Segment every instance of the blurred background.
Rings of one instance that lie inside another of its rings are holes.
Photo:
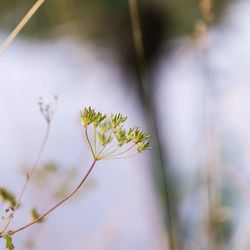
[[[250,2],[246,0],[153,0],[94,0],[90,1],[70,0],[46,0],[17,37],[0,58],[0,186],[18,194],[25,179],[25,170],[32,166],[41,145],[47,126],[36,104],[41,96],[46,103],[52,103],[55,93],[59,97],[47,144],[36,173],[15,216],[13,228],[25,224],[30,218],[30,210],[34,207],[41,213],[74,188],[91,162],[91,155],[85,143],[78,113],[86,106],[91,106],[103,112],[112,113],[120,112],[128,116],[128,125],[137,125],[152,133],[152,150],[129,159],[99,162],[86,184],[75,197],[52,214],[43,222],[15,235],[14,240],[17,249],[106,250],[195,250],[226,249],[245,250],[250,249],[249,233],[250,229],[250,104],[249,100],[250,88]],[[1,0],[0,5],[0,45],[6,38],[32,6],[34,1]],[[7,204],[0,202],[1,217]],[[5,246],[2,240],[0,246]]]

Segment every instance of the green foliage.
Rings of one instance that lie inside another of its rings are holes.
[[[32,221],[37,220],[40,216],[40,215],[36,209],[37,208],[33,208],[31,211],[31,217]],[[40,219],[36,222],[41,223],[44,221],[43,217],[42,219]]]
[[[9,203],[10,207],[15,207],[16,205],[16,200],[14,195],[9,191],[6,188],[0,187],[0,196],[3,202],[5,202]]]
[[[12,241],[12,237],[8,235],[7,234],[4,238],[6,241],[6,249],[13,250],[15,249],[15,247]]]
[[[118,114],[111,114],[111,118],[112,126],[115,128],[119,126],[124,122],[126,121],[127,117],[123,117],[120,113]]]

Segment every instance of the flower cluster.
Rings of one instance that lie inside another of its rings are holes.
[[[93,156],[96,160],[107,159],[112,159],[123,158],[133,156],[128,153],[135,151],[134,153],[141,152],[150,149],[149,142],[150,137],[148,133],[145,132],[137,127],[133,127],[126,130],[124,127],[124,124],[127,118],[121,114],[112,114],[108,116],[99,112],[96,112],[94,108],[88,107],[83,110],[80,114],[82,124],[85,129],[85,135],[89,146],[92,152]],[[91,137],[89,134],[88,128],[91,124],[93,128],[92,130],[93,132]]]

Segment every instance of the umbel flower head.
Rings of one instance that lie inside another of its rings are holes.
[[[137,127],[127,128],[129,129],[124,128],[124,124],[127,118],[121,114],[112,114],[109,116],[100,112],[96,112],[94,108],[88,107],[83,110],[80,114],[81,122],[85,130],[85,134],[88,145],[90,148],[94,158],[97,160],[106,159],[111,159],[126,158],[132,156],[136,153],[140,153],[143,151],[150,149],[149,141],[150,137],[148,133],[145,132]]]

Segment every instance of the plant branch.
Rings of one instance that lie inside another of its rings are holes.
[[[129,148],[121,152],[119,152],[116,154],[113,153],[117,152],[120,148],[118,147],[115,149],[111,151],[104,154],[103,153],[102,159],[106,157],[107,156],[113,156],[111,157],[116,156],[118,156],[128,152],[128,151],[132,150],[135,145],[136,147],[136,144],[132,144]]]
[[[38,218],[27,224],[12,231],[10,231],[6,233],[1,235],[1,237],[5,237],[7,235],[13,235],[29,227],[43,219],[56,209],[58,207],[61,205],[73,196],[81,187],[86,180],[89,175],[93,169],[97,161],[95,158],[89,169],[80,182],[72,192],[47,211],[38,217]]]
[[[125,159],[133,157],[139,153],[137,151],[136,153],[129,155],[123,156],[119,156],[113,155],[103,158],[102,159],[102,160],[106,160],[119,159]]]
[[[17,200],[12,212],[12,214],[3,227],[1,232],[4,233],[7,229],[14,217],[16,211],[21,201],[25,191],[26,190],[29,183],[39,163],[43,152],[46,146],[48,140],[50,129],[50,123],[47,123],[47,126],[43,140],[37,156],[32,167],[29,172],[26,176],[26,181],[23,186]]]
[[[95,125],[94,127],[94,150],[96,155],[97,153],[96,140],[96,136],[97,130]]]

